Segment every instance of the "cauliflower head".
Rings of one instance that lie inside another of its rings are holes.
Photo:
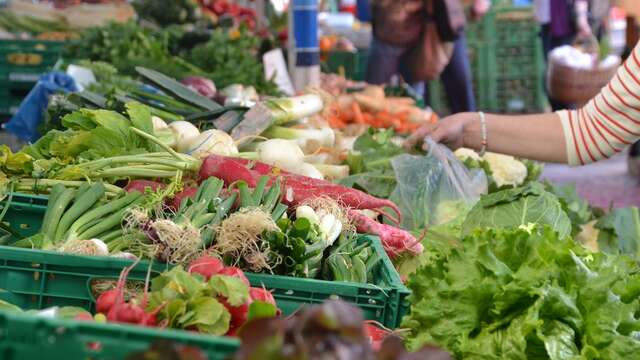
[[[507,185],[512,186],[518,186],[522,184],[527,177],[527,168],[524,163],[511,156],[493,153],[486,153],[482,159],[488,163],[497,186],[500,187]]]
[[[454,154],[459,160],[464,162],[465,161],[469,158],[473,160],[480,161],[482,160],[478,153],[471,149],[465,148],[460,148],[454,152]]]

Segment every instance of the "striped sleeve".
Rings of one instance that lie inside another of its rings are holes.
[[[640,43],[638,43],[626,62],[621,66],[612,80],[599,94],[581,109],[573,111],[561,111],[557,112],[561,120],[564,132],[569,163],[573,165],[582,165],[606,158],[620,152],[627,146],[640,139]]]

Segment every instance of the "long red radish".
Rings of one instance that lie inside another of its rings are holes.
[[[228,185],[241,180],[246,182],[251,187],[255,186],[259,178],[264,175],[271,176],[270,184],[278,177],[282,178],[284,198],[283,202],[288,205],[298,205],[316,197],[327,196],[350,208],[362,210],[366,209],[375,210],[384,215],[395,223],[401,222],[402,215],[398,206],[389,200],[377,198],[355,189],[349,188],[323,180],[315,179],[282,171],[278,168],[263,163],[246,160],[215,155],[210,155],[204,161],[199,172],[199,180],[203,181],[212,176],[222,179]],[[396,216],[383,212],[385,207],[392,209]]]
[[[183,201],[188,198],[191,199],[195,198],[196,194],[197,194],[198,188],[196,187],[187,187],[182,191],[174,196],[167,204],[168,205],[170,209],[177,210],[179,209]]]
[[[155,192],[159,189],[164,189],[166,186],[166,184],[153,181],[145,180],[133,180],[126,185],[124,189],[128,192],[138,191],[144,194],[146,189],[150,189],[150,190]]]
[[[104,292],[100,295],[96,301],[96,311],[99,313],[107,314],[113,306],[117,300],[120,293],[119,289],[111,289]]]
[[[399,255],[404,253],[421,254],[424,250],[423,245],[410,233],[402,229],[389,225],[380,223],[370,218],[358,211],[353,210],[349,210],[348,215],[355,225],[358,232],[376,235],[379,237],[385,250],[390,257],[394,258]]]

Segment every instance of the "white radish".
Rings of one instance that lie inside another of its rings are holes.
[[[267,164],[279,167],[286,171],[288,171],[302,175],[300,170],[304,163],[304,154],[295,141],[282,139],[270,139],[257,145],[257,153],[259,161],[263,162]]]
[[[152,116],[152,120],[153,128],[154,132],[161,130],[167,129],[168,127],[167,123],[162,119],[156,116]]]
[[[238,154],[238,150],[233,139],[230,135],[220,130],[212,129],[203,132],[188,142],[184,153],[189,154],[197,158],[203,158],[212,154],[224,156],[232,156]]]
[[[299,168],[297,172],[293,171],[290,171],[300,175],[316,179],[324,180],[324,177],[322,173],[312,165],[307,163],[303,163]]]
[[[304,218],[308,220],[313,224],[320,224],[320,221],[318,216],[314,210],[309,206],[305,205],[296,208],[296,218]]]
[[[200,135],[200,131],[192,123],[185,121],[176,121],[169,124],[168,126],[173,132],[175,136],[176,145],[176,149],[181,152],[185,152],[189,145],[188,145],[192,140]]]

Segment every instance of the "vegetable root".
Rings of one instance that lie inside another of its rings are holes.
[[[236,264],[241,261],[245,261],[251,270],[258,272],[270,268],[267,262],[267,256],[261,248],[259,244],[261,243],[260,236],[267,231],[275,231],[279,229],[272,219],[271,215],[258,208],[248,208],[235,213],[222,222],[218,230],[217,244],[213,247],[215,251],[224,256],[228,256],[235,260]]]

